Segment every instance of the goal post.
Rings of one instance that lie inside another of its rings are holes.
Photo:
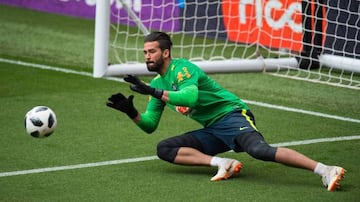
[[[223,0],[210,1],[202,0],[145,0],[97,0],[95,34],[94,67],[94,77],[113,76],[120,76],[126,74],[148,75],[153,73],[147,71],[143,55],[143,37],[151,31],[164,31],[170,34],[175,44],[171,55],[176,58],[188,58],[208,73],[241,72],[267,72],[273,75],[348,87],[360,89],[360,33],[360,12],[359,1],[313,0],[309,1],[291,0]]]
[[[95,27],[94,52],[93,73],[93,77],[97,78],[102,77],[106,74],[108,64],[109,50],[109,41],[110,19],[110,1],[106,0],[101,0],[96,2],[96,6]]]

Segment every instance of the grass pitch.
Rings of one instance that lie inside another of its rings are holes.
[[[157,132],[151,135],[146,134],[139,129],[124,115],[105,106],[106,98],[114,92],[131,93],[127,84],[108,80],[0,62],[0,173],[41,168],[47,168],[143,157],[154,156],[156,143],[164,138],[198,128],[198,124],[166,109]],[[204,167],[176,166],[157,160],[152,160],[78,169],[22,175],[0,177],[0,201],[357,201],[360,196],[360,174],[359,139],[346,141],[329,142],[296,146],[292,148],[324,163],[341,165],[347,169],[346,178],[341,182],[342,189],[334,193],[327,192],[322,186],[320,178],[310,172],[252,159],[247,154],[225,153],[220,155],[241,160],[244,164],[244,168],[239,176],[226,181],[210,182],[210,177],[216,173],[216,168]],[[91,71],[94,21],[54,15],[4,6],[0,6],[0,57],[66,68],[78,71]],[[274,77],[266,74],[256,73],[244,74],[216,74],[211,77],[243,99],[303,109],[360,120],[360,93],[356,90],[346,89]],[[315,116],[250,105],[256,117],[257,125],[269,143],[277,143],[313,139],[360,135],[360,123]],[[32,138],[24,132],[24,114],[35,105],[47,105],[55,111],[58,119],[58,127],[51,137],[43,139]],[[139,111],[144,111],[147,100],[146,96],[135,94],[135,104]]]

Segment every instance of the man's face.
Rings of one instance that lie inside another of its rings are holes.
[[[145,42],[144,45],[144,50],[145,60],[147,67],[148,71],[152,71],[157,72],[163,68],[164,62],[164,53],[159,47],[159,43],[156,41],[152,42]]]

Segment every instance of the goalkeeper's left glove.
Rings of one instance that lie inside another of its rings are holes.
[[[126,75],[124,78],[125,81],[134,84],[130,86],[130,89],[139,93],[146,95],[151,95],[156,98],[161,99],[161,98],[163,94],[163,90],[159,89],[153,88],[141,81],[140,80],[139,78],[133,75]]]

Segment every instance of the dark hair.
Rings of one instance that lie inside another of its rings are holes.
[[[169,35],[163,32],[153,32],[145,36],[144,42],[150,42],[157,41],[159,44],[159,46],[162,51],[166,49],[171,50],[172,43],[171,39]]]

